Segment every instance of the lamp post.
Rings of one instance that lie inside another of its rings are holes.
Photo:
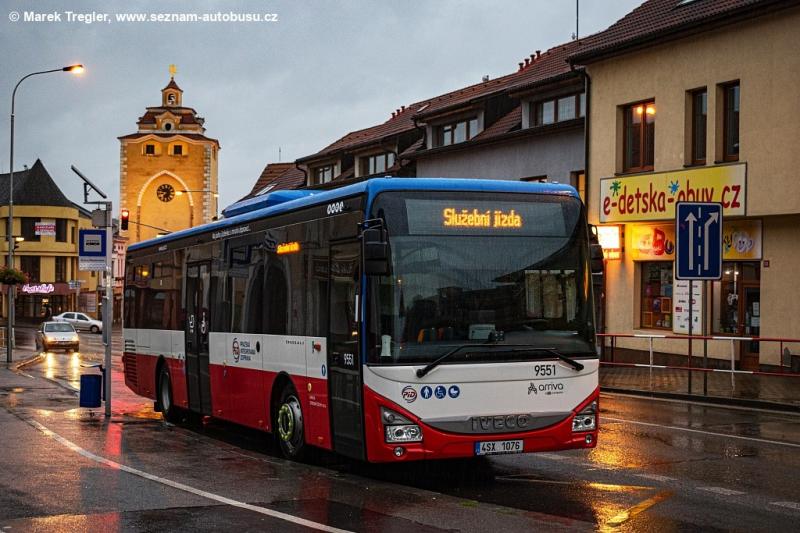
[[[196,190],[192,190],[182,189],[176,191],[176,195],[179,196],[183,195],[185,193],[200,193],[211,194],[216,201],[219,197],[219,194],[210,189]],[[214,219],[218,218],[218,202],[215,201],[215,212]]]
[[[13,258],[14,254],[13,220],[14,162],[14,135],[15,113],[15,99],[17,90],[22,82],[31,76],[60,72],[71,72],[77,74],[83,72],[84,68],[80,63],[61,68],[34,72],[26,75],[19,80],[13,89],[12,96],[10,121],[9,194],[8,222],[6,234],[8,247],[7,260],[7,267],[14,268]],[[8,308],[6,340],[7,348],[7,362],[12,363],[13,347],[14,299],[14,286],[9,284],[7,294],[7,304]]]

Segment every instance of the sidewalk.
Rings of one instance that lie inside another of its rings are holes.
[[[800,376],[734,374],[732,383],[731,373],[692,371],[670,368],[655,368],[651,369],[638,367],[618,367],[602,366],[600,370],[600,385],[603,390],[661,395],[680,396],[697,400],[706,398],[723,403],[746,405],[768,408],[786,408],[800,411]],[[704,375],[707,380],[707,395],[704,395]],[[691,392],[689,392],[689,383],[691,375]]]

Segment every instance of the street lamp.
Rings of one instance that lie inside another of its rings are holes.
[[[14,134],[15,112],[15,99],[17,90],[22,82],[31,76],[60,72],[68,72],[76,74],[81,74],[84,70],[83,64],[75,64],[60,68],[34,72],[26,75],[19,80],[15,86],[12,93],[10,124],[10,152],[9,163],[10,167],[9,178],[9,201],[7,235],[8,248],[7,261],[8,268],[14,268],[13,258],[15,245],[15,239],[13,235],[13,205],[14,175]],[[13,347],[14,298],[14,285],[8,285],[8,304],[7,325],[7,362],[12,363]]]

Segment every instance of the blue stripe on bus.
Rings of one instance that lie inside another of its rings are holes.
[[[577,191],[571,186],[561,184],[496,180],[447,178],[402,178],[387,177],[372,179],[330,190],[314,191],[309,195],[270,206],[257,209],[234,216],[134,244],[127,249],[133,251],[162,244],[208,232],[217,231],[306,207],[318,205],[365,193],[367,197],[367,210],[370,208],[375,197],[382,192],[406,190],[433,191],[499,192],[565,195],[579,198]]]

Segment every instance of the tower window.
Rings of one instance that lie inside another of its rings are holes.
[[[144,153],[147,155],[155,155],[155,145],[153,144],[146,144]]]
[[[183,146],[178,144],[177,144],[173,146],[173,155],[183,155]]]
[[[167,97],[167,100],[168,104],[173,105],[176,103],[176,95],[173,93],[169,93]]]
[[[172,124],[169,122],[165,122],[163,126],[165,131],[170,131],[172,128]]]

